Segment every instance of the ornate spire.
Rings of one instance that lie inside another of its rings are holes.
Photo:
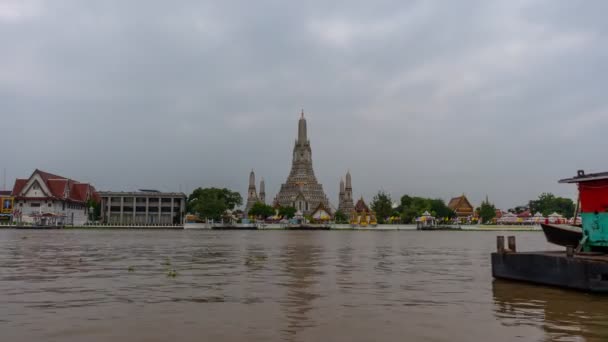
[[[348,169],[346,176],[346,188],[352,188],[352,183],[350,171]]]
[[[255,186],[255,174],[253,168],[250,173],[249,180],[249,187]]]
[[[301,144],[305,144],[307,141],[307,125],[306,120],[304,117],[304,113],[302,109],[301,116],[298,126],[298,143]]]
[[[259,200],[263,203],[265,204],[265,182],[263,178],[262,178],[260,182]]]
[[[256,191],[255,180],[255,174],[253,170],[252,168],[252,170],[249,177],[249,183],[248,190],[247,201],[244,213],[246,215],[254,204],[258,201],[258,195]]]

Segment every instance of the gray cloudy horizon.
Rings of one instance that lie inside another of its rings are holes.
[[[608,103],[604,94],[608,76],[607,61],[608,3],[601,1],[367,1],[318,1],[296,2],[262,1],[34,1],[0,0],[0,95],[3,149],[9,187],[16,178],[26,178],[36,168],[92,183],[100,190],[126,191],[142,188],[189,192],[200,186],[228,187],[246,196],[249,170],[266,180],[267,199],[272,199],[288,176],[300,109],[306,113],[316,175],[336,207],[339,181],[349,169],[353,178],[354,196],[369,200],[382,188],[397,201],[404,194],[447,199],[465,193],[476,206],[487,196],[502,210],[522,204],[544,192],[574,198],[574,186],[557,184],[558,179],[573,176],[577,170],[607,171],[604,135],[608,128]]]

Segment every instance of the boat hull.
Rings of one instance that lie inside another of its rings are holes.
[[[251,224],[242,224],[238,225],[216,225],[211,228],[214,230],[256,230],[259,228],[255,225]]]
[[[285,229],[290,230],[329,230],[332,228],[328,225],[318,225],[320,226],[314,225],[291,225],[293,226],[289,226],[285,227]]]
[[[577,247],[582,239],[583,237],[582,230],[580,227],[568,225],[558,224],[541,224],[543,231],[548,242],[561,246],[567,247],[568,246]]]

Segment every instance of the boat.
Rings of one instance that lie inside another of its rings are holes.
[[[577,247],[581,241],[583,237],[582,228],[578,226],[569,225],[565,224],[561,224],[541,223],[541,226],[548,242],[561,246],[567,247],[568,246]]]
[[[421,226],[417,227],[417,230],[428,231],[447,231],[462,230],[462,226],[452,225],[435,225],[433,226]]]
[[[243,223],[239,224],[233,223],[231,224],[216,224],[212,225],[212,229],[215,230],[257,230],[258,228],[258,224],[252,223]]]
[[[318,224],[320,225],[312,224],[290,224],[286,226],[285,227],[286,230],[330,230],[331,226],[330,225]]]

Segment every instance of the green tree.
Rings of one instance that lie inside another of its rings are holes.
[[[484,201],[478,209],[479,215],[480,218],[482,223],[486,223],[491,221],[492,219],[496,217],[496,209],[494,205],[489,203],[489,202]]]
[[[187,206],[189,212],[198,214],[202,218],[220,220],[226,210],[234,210],[235,207],[242,204],[242,199],[240,194],[225,188],[221,189],[217,188],[198,188],[188,197]]]
[[[296,208],[290,206],[288,207],[280,207],[279,210],[279,215],[283,217],[283,218],[290,219],[294,217],[296,212],[297,212]]]
[[[95,221],[99,220],[101,216],[101,203],[96,201],[92,198],[90,198],[86,203],[87,212],[89,216],[90,219],[91,217],[91,213],[89,213],[90,208],[93,207],[93,211],[92,220]]]
[[[427,211],[438,218],[442,219],[447,218],[452,218],[456,216],[453,210],[449,209],[442,199],[434,199],[405,195],[401,197],[401,204],[396,209],[401,215],[402,222],[407,223],[412,223],[416,218],[420,216],[426,211]]]
[[[393,210],[392,207],[392,202],[391,198],[389,194],[383,191],[379,191],[377,195],[373,199],[371,203],[371,209],[375,212],[378,223],[381,224],[385,223],[385,221],[391,214]]]
[[[530,201],[530,209],[532,213],[541,212],[545,216],[552,214],[554,211],[568,218],[572,217],[574,213],[575,207],[574,202],[570,199],[558,197],[550,193],[542,193],[537,200]]]
[[[274,214],[274,210],[272,207],[261,202],[256,202],[251,208],[248,213],[248,215],[256,217],[260,217],[264,219],[268,218]]]
[[[348,218],[346,214],[340,210],[337,210],[334,215],[334,219],[336,223],[341,223],[339,224],[348,223]]]
[[[455,212],[449,208],[447,206],[443,200],[441,199],[430,199],[429,202],[430,211],[438,218],[452,218],[456,216]]]

